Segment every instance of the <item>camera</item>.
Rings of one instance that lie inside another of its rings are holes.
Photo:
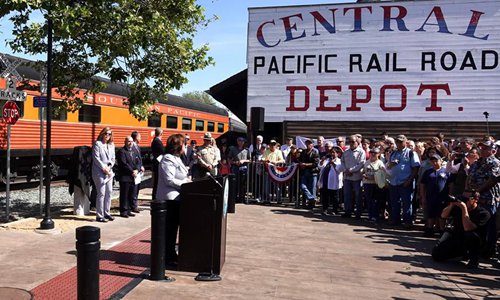
[[[451,154],[455,156],[455,159],[461,159],[465,158],[466,154],[461,152],[452,152]]]
[[[461,199],[451,195],[448,195],[446,201],[447,203],[456,202],[462,201]]]

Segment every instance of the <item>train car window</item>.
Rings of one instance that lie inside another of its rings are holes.
[[[161,128],[161,115],[159,115],[153,114],[155,115],[151,115],[148,119],[148,127]]]
[[[178,125],[178,117],[172,116],[167,116],[167,128],[173,129],[177,129]]]
[[[83,105],[79,110],[79,122],[101,123],[101,107],[99,106]]]
[[[182,121],[182,130],[192,130],[192,119],[187,118],[183,118]]]
[[[67,119],[68,113],[66,109],[60,108],[62,109],[57,109],[60,103],[60,101],[53,101],[52,104],[53,111],[52,115],[51,120],[60,121],[67,121]],[[47,118],[47,111],[46,107],[43,111],[43,117],[42,115],[43,120],[46,120]],[[39,109],[37,109],[38,113],[38,117],[40,120],[40,116]]]
[[[196,131],[204,131],[204,121],[202,120],[196,120]]]
[[[217,130],[217,132],[221,133],[224,132],[224,123],[218,123]]]
[[[56,110],[52,112],[52,120],[61,121],[67,121],[67,110],[63,109],[59,109],[61,110]]]
[[[61,110],[52,112],[52,116],[51,120],[60,121],[67,121],[67,111],[63,109]],[[46,120],[47,118],[47,111],[45,108],[43,111],[43,120]]]
[[[214,122],[207,122],[207,131],[212,132],[216,131],[215,130],[215,126]]]

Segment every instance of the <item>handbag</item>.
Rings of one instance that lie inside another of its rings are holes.
[[[380,189],[384,188],[387,185],[386,174],[382,169],[378,169],[374,174],[374,178],[375,182]]]

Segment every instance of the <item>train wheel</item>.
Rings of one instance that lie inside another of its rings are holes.
[[[53,162],[51,162],[51,167],[50,165],[51,173],[51,179],[53,179],[58,176],[60,167]]]

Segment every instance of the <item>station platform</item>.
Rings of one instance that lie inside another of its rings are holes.
[[[146,208],[134,218],[121,219],[103,224],[89,221],[86,225],[99,226],[101,230],[101,299],[364,299],[500,299],[500,270],[483,261],[477,270],[468,270],[463,262],[457,261],[442,263],[433,262],[429,254],[436,239],[423,238],[421,228],[407,229],[374,224],[363,220],[346,219],[336,216],[322,216],[319,212],[285,206],[266,206],[237,204],[235,214],[228,214],[226,260],[221,275],[223,279],[218,282],[199,282],[194,280],[195,273],[167,270],[165,274],[177,280],[169,283],[148,280],[146,275],[149,267],[150,215]],[[76,277],[75,236],[74,231],[51,235],[44,235],[33,232],[0,230],[0,286],[30,291],[38,299],[76,299]]]

